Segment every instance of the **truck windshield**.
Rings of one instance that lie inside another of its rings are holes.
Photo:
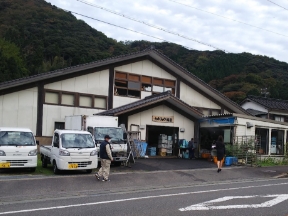
[[[9,131],[0,131],[0,145],[15,146],[32,146],[36,145],[33,134],[31,132],[27,132]]]
[[[94,132],[96,142],[97,141],[103,141],[105,135],[109,135],[111,137],[111,141],[115,143],[123,141],[123,130],[121,128],[103,127],[96,127],[98,128],[94,128]]]
[[[93,148],[95,147],[95,143],[94,145],[92,137],[90,134],[76,134],[66,133],[68,134],[63,134],[61,135],[62,147],[65,148]]]

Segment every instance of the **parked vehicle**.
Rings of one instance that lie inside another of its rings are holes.
[[[86,116],[79,115],[75,116],[65,116],[65,129],[69,129],[89,131],[93,136],[95,140],[96,146],[99,153],[99,148],[100,144],[104,139],[104,135],[108,135],[112,137],[111,142],[112,153],[113,159],[113,163],[120,164],[122,162],[127,160],[127,143],[124,139],[124,133],[122,128],[118,126],[118,117],[108,116]]]
[[[92,136],[89,132],[73,130],[55,130],[54,133],[51,146],[41,146],[40,149],[41,159],[42,163],[42,167],[46,168],[48,163],[53,165],[53,173],[58,174],[62,170],[85,170],[89,173],[91,173],[93,169],[97,168],[98,162],[97,152],[94,140]]]
[[[33,173],[36,169],[37,165],[37,148],[35,139],[33,134],[31,130],[26,128],[0,127],[0,168],[29,168]]]

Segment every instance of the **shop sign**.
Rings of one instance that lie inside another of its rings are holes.
[[[167,123],[174,123],[174,117],[172,116],[168,117],[156,116],[152,116],[152,121],[156,122]]]

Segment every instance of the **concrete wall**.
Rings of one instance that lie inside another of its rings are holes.
[[[16,92],[0,96],[0,126],[9,127],[23,127],[28,128],[32,130],[35,135],[36,133],[37,111],[37,103],[38,91],[36,87],[25,90]]]
[[[108,96],[109,82],[109,70],[104,70],[102,71],[93,73],[86,75],[81,76],[60,81],[48,84],[44,86],[45,89],[49,89],[67,91],[74,92],[91,94]]]
[[[200,107],[204,108],[215,109],[221,109],[221,107],[207,98],[205,97],[201,94],[184,83],[182,82],[180,82],[180,99],[192,106]]]
[[[190,140],[192,136],[193,138],[194,136],[194,122],[181,115],[168,107],[163,105],[160,105],[160,106],[150,109],[144,111],[128,117],[128,127],[129,129],[131,124],[143,125],[147,126],[148,125],[161,126],[174,127],[185,128],[185,132],[179,132],[179,139],[183,139]],[[154,122],[152,121],[152,117],[153,115],[158,116],[174,116],[174,123],[162,123]],[[146,128],[143,130],[141,130],[141,138],[142,140],[146,140]]]

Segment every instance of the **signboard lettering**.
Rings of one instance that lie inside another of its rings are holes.
[[[152,121],[156,122],[167,123],[174,123],[174,117],[173,116],[167,117],[156,116],[152,116]]]

